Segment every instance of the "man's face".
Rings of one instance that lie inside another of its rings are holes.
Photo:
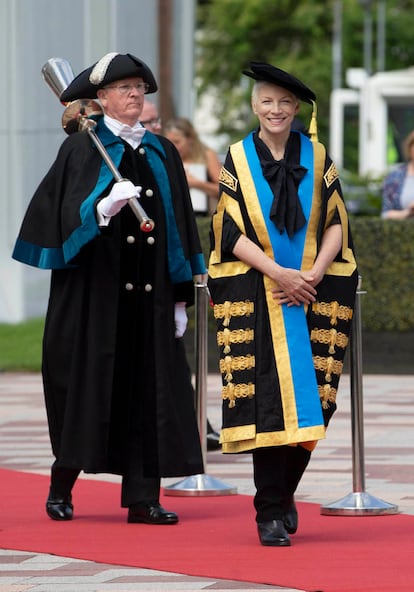
[[[139,120],[143,106],[145,92],[143,79],[140,77],[130,77],[112,83],[98,91],[97,95],[100,101],[105,114],[125,124],[132,126]]]
[[[148,101],[144,101],[144,103],[140,118],[140,122],[149,130],[154,133],[159,134],[161,131],[161,121],[156,106],[152,103]]]

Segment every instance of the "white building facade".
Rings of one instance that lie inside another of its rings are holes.
[[[402,158],[401,152],[398,154],[405,136],[414,129],[414,66],[408,69],[376,73],[369,77],[360,72],[361,75],[348,78],[351,88],[337,89],[332,92],[331,98],[330,121],[330,154],[338,167],[344,168],[344,127],[346,123],[345,111],[347,107],[354,106],[358,108],[359,124],[358,153],[359,173],[362,177],[378,178],[385,174],[391,165]],[[396,160],[390,162],[390,142],[395,142]]]

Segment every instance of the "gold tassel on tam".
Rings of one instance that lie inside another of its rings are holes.
[[[310,135],[311,141],[316,142],[318,142],[318,138],[317,119],[317,106],[315,101],[312,101],[313,108],[311,120],[309,126],[309,130],[308,130]]]

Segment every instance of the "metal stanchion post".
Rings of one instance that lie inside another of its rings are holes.
[[[361,276],[359,280],[355,303],[353,323],[351,334],[350,349],[351,406],[352,434],[353,489],[351,493],[340,499],[327,505],[321,506],[320,513],[324,515],[347,515],[352,516],[369,515],[392,514],[398,513],[398,506],[383,501],[374,497],[365,491],[364,433],[363,418],[362,356],[362,337],[360,295],[366,293],[361,291]]]
[[[196,367],[196,410],[202,450],[204,466],[206,469],[206,429],[207,419],[206,408],[207,404],[208,344],[208,313],[209,297],[206,283],[195,283],[195,310],[196,314],[195,333]],[[229,495],[237,493],[237,488],[225,484],[219,480],[205,473],[190,476],[177,483],[164,488],[165,495],[174,496],[198,496]]]

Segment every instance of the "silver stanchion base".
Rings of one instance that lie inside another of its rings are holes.
[[[200,474],[196,475],[190,476],[175,484],[165,487],[164,488],[164,494],[168,496],[209,496],[232,495],[237,493],[237,488],[227,485],[215,478],[205,474]]]
[[[393,514],[398,513],[398,506],[396,505],[390,504],[372,496],[365,492],[353,492],[337,501],[327,505],[321,506],[320,511],[321,515],[346,515],[351,516],[370,515]]]

